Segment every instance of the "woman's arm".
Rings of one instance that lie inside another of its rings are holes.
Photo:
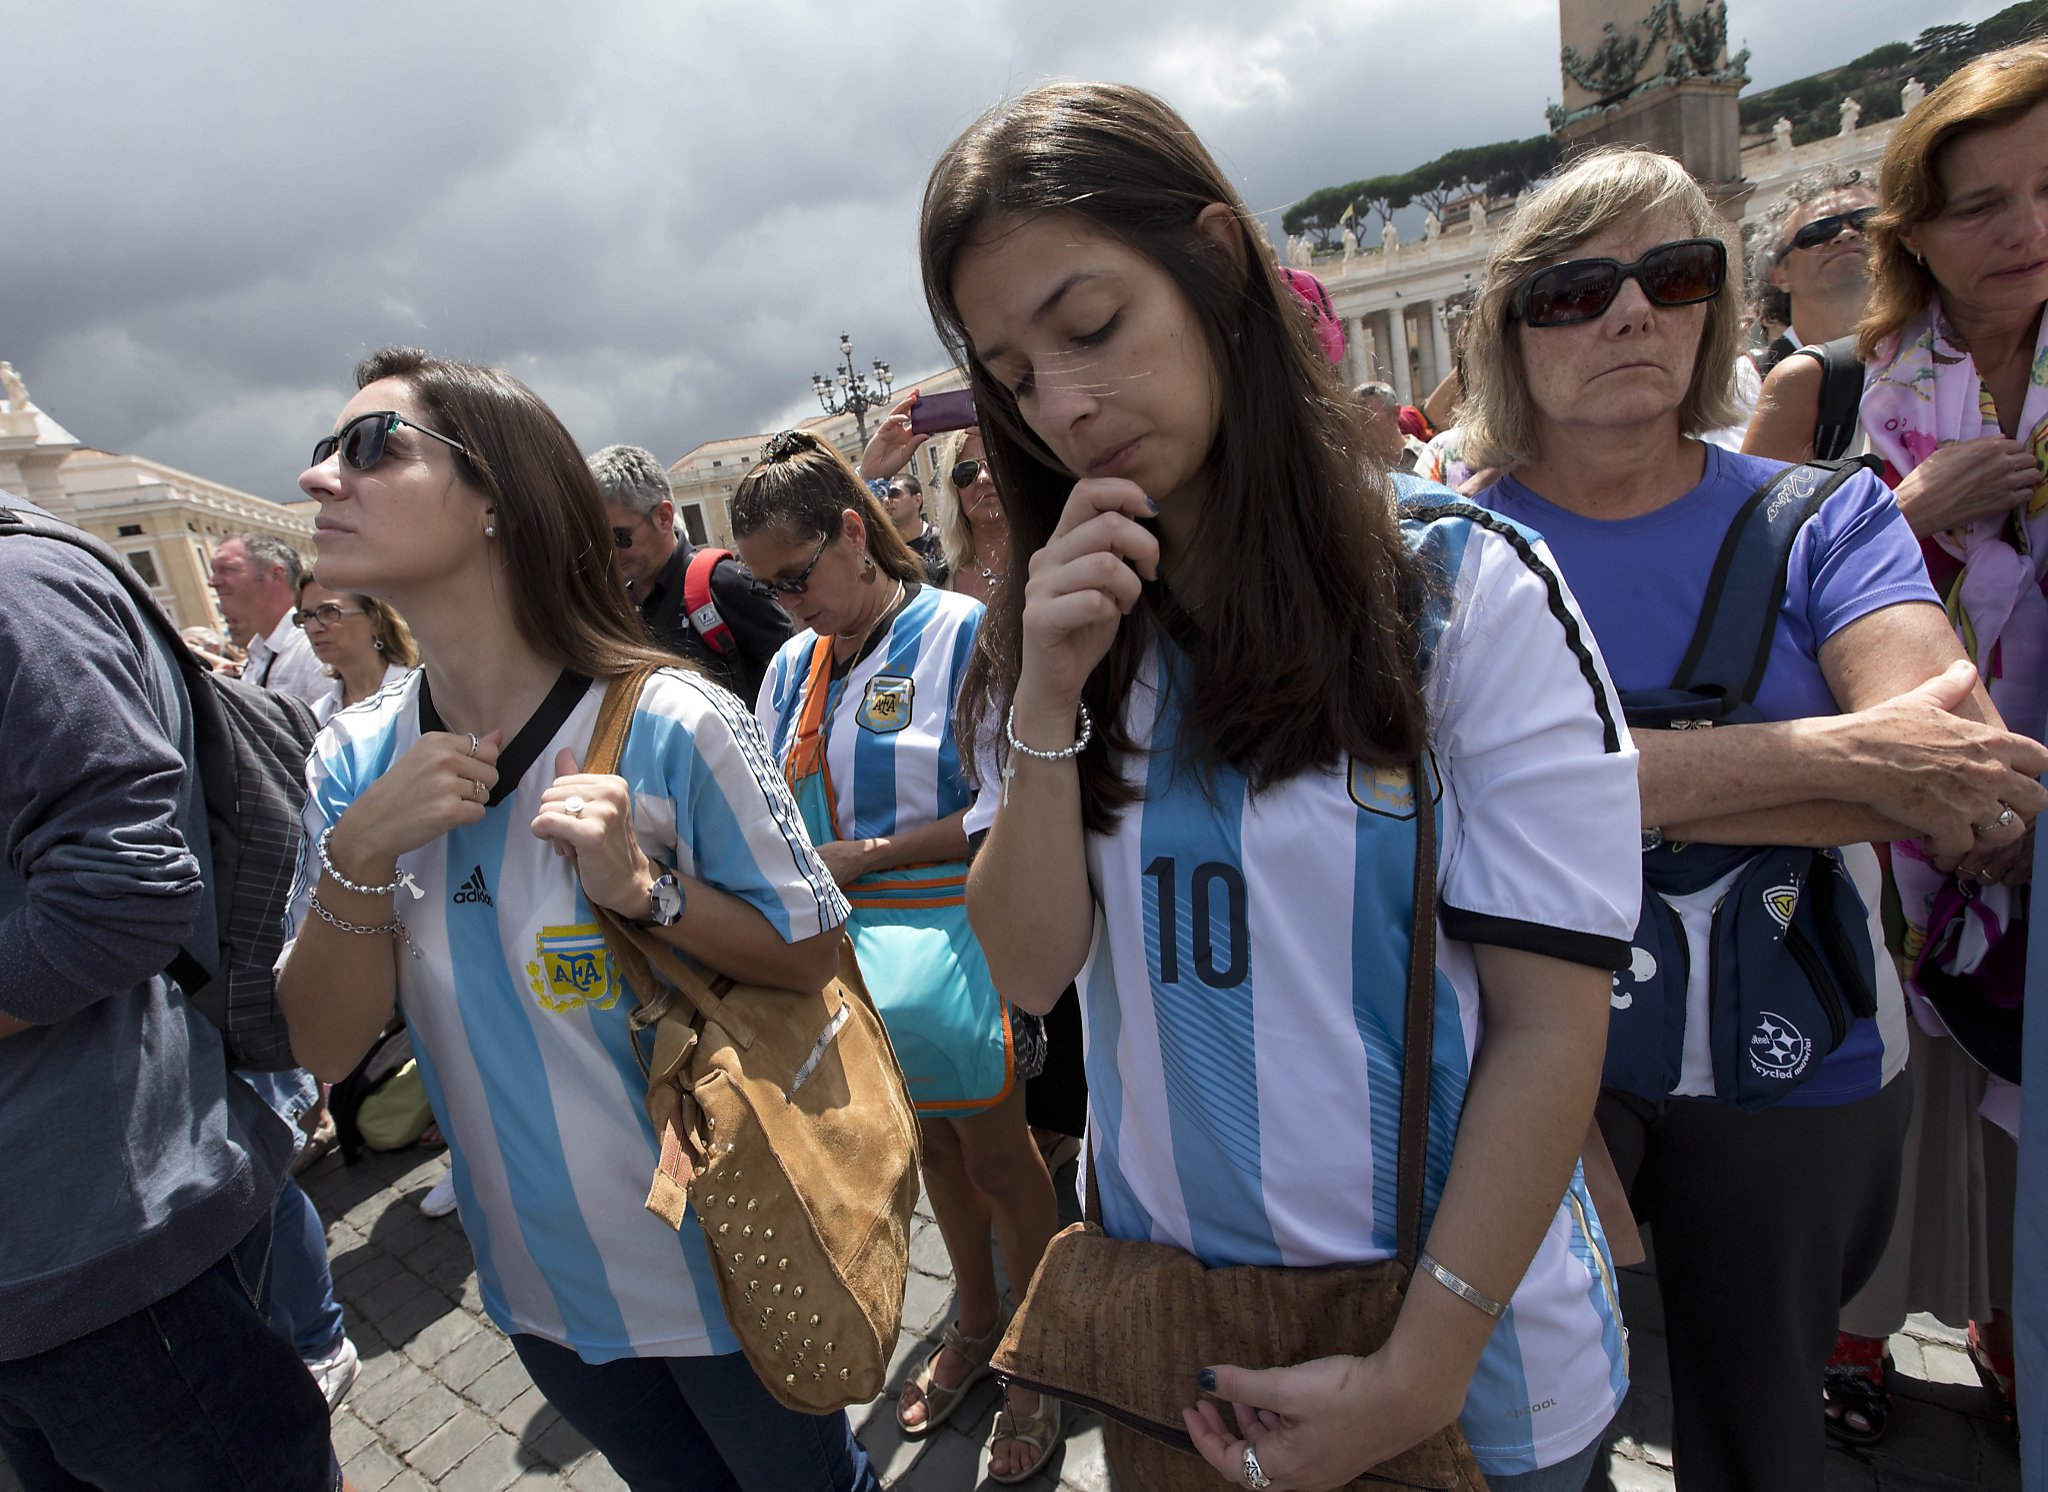
[[[786,942],[762,912],[745,900],[708,883],[675,872],[685,894],[684,912],[674,925],[649,929],[654,935],[705,966],[741,982],[795,990],[820,990],[836,975],[843,929],[837,926],[795,942]],[[654,877],[651,865],[636,898],[629,890],[623,906],[610,908],[633,920],[645,919],[650,904],[647,889]]]
[[[1005,765],[996,820],[968,875],[968,908],[995,983],[1008,1000],[1033,1013],[1048,1013],[1082,966],[1093,934],[1094,902],[1087,880],[1079,776],[1073,760],[1048,761],[1011,749]],[[1157,507],[1134,483],[1113,477],[1078,482],[1051,539],[1030,558],[1024,615],[1024,659],[1013,701],[1014,735],[1026,746],[1042,752],[1060,751],[1078,740],[1078,705],[1083,686],[1142,593],[1140,576],[1157,577],[1158,539],[1137,520],[1157,515]]]
[[[1764,380],[1761,396],[1749,424],[1741,449],[1742,453],[1802,464],[1815,458],[1813,443],[1819,420],[1821,394],[1826,372],[1821,363],[1811,356],[1790,356],[1778,363]]]
[[[963,809],[947,817],[898,834],[855,840],[837,840],[818,847],[819,855],[842,888],[865,874],[907,866],[965,859],[969,839],[964,827],[969,810]]]
[[[1604,970],[1505,947],[1474,944],[1485,1030],[1465,1096],[1449,1175],[1425,1247],[1446,1269],[1496,1301],[1509,1301],[1529,1266],[1567,1188],[1593,1110],[1605,1047],[1610,977]],[[1393,1332],[1381,1349],[1367,1357],[1340,1356],[1264,1371],[1216,1367],[1217,1396],[1268,1412],[1255,1439],[1260,1466],[1277,1484],[1306,1487],[1335,1486],[1429,1436],[1457,1417],[1496,1320],[1418,1271],[1405,1297]],[[1198,1448],[1220,1473],[1242,1472],[1242,1454],[1212,1404],[1204,1402],[1185,1416]]]
[[[1962,855],[1971,848],[1974,827],[1996,820],[2005,805],[2030,818],[2048,799],[2034,778],[2048,766],[2048,750],[2004,730],[1938,606],[1908,602],[1871,613],[1846,626],[1821,646],[1819,662],[1843,715],[1696,731],[1638,732],[1643,821],[1671,840],[1754,843],[1753,835],[1731,835],[1742,815],[1801,806],[1800,826],[1817,835],[1842,834],[1833,843],[1853,843],[1878,826],[1859,810],[1832,819],[1822,803],[1858,805],[1906,832],[1895,838],[1926,837],[1938,854]],[[1980,836],[1985,846],[2007,843],[2020,831],[2015,827]]]

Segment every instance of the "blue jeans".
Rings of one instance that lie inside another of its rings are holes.
[[[1531,1472],[1508,1476],[1488,1475],[1486,1479],[1489,1492],[1583,1492],[1601,1453],[1606,1448],[1603,1435],[1571,1459]]]
[[[326,1356],[339,1347],[345,1333],[342,1310],[335,1301],[325,1232],[314,1206],[295,1179],[287,1178],[271,1214],[275,1237],[268,1317],[273,1329],[292,1343],[302,1361],[313,1362]]]
[[[591,1365],[566,1348],[529,1335],[517,1335],[512,1342],[532,1381],[563,1418],[599,1451],[634,1492],[880,1492],[880,1485],[843,1412],[812,1417],[783,1407],[768,1392],[743,1354],[676,1358],[631,1358]]]
[[[342,1479],[331,1448],[327,1405],[292,1348],[265,1324],[264,1297],[271,1257],[272,1224],[266,1217],[240,1244],[191,1283],[150,1306],[62,1346],[0,1365],[0,1447],[28,1492],[337,1492]]]

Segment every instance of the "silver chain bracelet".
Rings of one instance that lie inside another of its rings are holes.
[[[396,935],[404,944],[411,955],[417,959],[423,956],[402,921],[394,916],[389,922],[373,925],[359,925],[342,918],[327,910],[314,892],[309,898],[310,909],[322,920],[342,932],[357,935]]]
[[[1092,737],[1092,719],[1085,704],[1078,704],[1079,726],[1076,740],[1066,748],[1051,751],[1036,749],[1019,741],[1014,728],[1015,707],[1013,702],[1006,713],[1005,733],[1008,746],[1014,757],[1004,765],[1002,804],[1008,806],[1010,786],[1015,774],[1014,753],[1047,762],[1074,760],[1086,749]]]
[[[423,899],[424,893],[410,872],[402,868],[396,869],[393,880],[385,886],[366,886],[351,880],[337,868],[331,858],[329,844],[334,828],[330,826],[322,832],[317,843],[318,854],[325,871],[341,888],[357,894],[369,896],[386,896],[394,894],[402,887],[410,892],[415,900]]]

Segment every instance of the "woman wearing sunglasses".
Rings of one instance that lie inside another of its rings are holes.
[[[1383,1348],[1326,1338],[1328,1355],[1264,1372],[1200,1359],[1170,1319],[1146,1323],[1167,1355],[1188,1354],[1184,1426],[1204,1458],[1184,1485],[1333,1487],[1458,1420],[1493,1488],[1579,1488],[1627,1382],[1610,1258],[1575,1165],[1593,1102],[1610,978],[1633,922],[1634,762],[1596,655],[1539,545],[1470,507],[1396,519],[1393,480],[1358,457],[1356,412],[1236,193],[1182,119],[1155,96],[1114,84],[1043,87],[990,111],[946,151],[927,186],[921,232],[924,278],[937,326],[970,373],[1018,567],[996,593],[959,727],[1004,742],[1003,807],[969,878],[970,907],[1000,987],[1025,1008],[1048,1010],[1077,979],[1087,1039],[1091,1192],[1110,1236],[1169,1244],[1209,1265],[1358,1266],[1394,1257],[1399,1106],[1421,797],[1441,824],[1434,1063],[1423,1241],[1428,1257]],[[1422,793],[1409,765],[1429,753]]]
[[[969,427],[949,435],[941,449],[942,482],[933,490],[931,506],[934,523],[939,528],[953,590],[987,604],[1010,570],[1007,529],[1003,509],[978,427]]]
[[[419,661],[417,645],[402,618],[389,606],[368,595],[330,591],[309,574],[302,583],[294,623],[304,631],[314,652],[335,682],[335,689],[314,704],[316,720],[323,725],[336,712],[356,704],[403,678]]]
[[[1646,869],[1661,868],[1674,847],[1786,846],[1810,868],[1751,906],[1741,851],[1731,872],[1686,896],[1650,897],[1629,969],[1618,978],[1600,1127],[1638,1215],[1654,1226],[1671,1365],[1675,1460],[1680,1486],[1805,1489],[1822,1484],[1824,1439],[1812,1392],[1834,1343],[1837,1313],[1873,1270],[1891,1223],[1909,1100],[1902,991],[1883,944],[1874,841],[1926,838],[1938,854],[1980,864],[2006,852],[2047,797],[2032,780],[2048,753],[2001,730],[1930,589],[1913,537],[1881,482],[1856,473],[1797,530],[1752,701],[1754,721],[1707,730],[1637,729]],[[1783,464],[1727,452],[1696,437],[1726,422],[1740,317],[1712,204],[1674,160],[1642,150],[1590,154],[1524,203],[1497,243],[1467,336],[1466,437],[1477,461],[1508,472],[1478,500],[1546,535],[1627,700],[1675,687],[1730,527]],[[1729,991],[1755,993],[1767,1011],[1799,1008],[1838,967],[1857,967],[1873,1014],[1788,1036],[1783,1018],[1736,1030]],[[1665,1050],[1678,1076],[1622,1077],[1630,1010],[1668,993],[1684,1046]],[[1780,931],[1824,882],[1842,915],[1828,927],[1830,964],[1787,975],[1771,958]],[[1782,919],[1751,941],[1751,917]]]
[[[1044,1063],[1044,1030],[1037,1018],[1010,1011],[998,994],[965,913],[963,884],[970,836],[987,828],[997,811],[995,786],[971,781],[952,711],[984,614],[980,602],[924,585],[922,566],[850,464],[806,432],[785,432],[771,440],[734,495],[734,537],[749,568],[780,596],[802,630],[777,656],[762,690],[759,718],[822,857],[855,909],[848,929],[920,1113],[926,1190],[953,1264],[959,1314],[901,1391],[897,1422],[907,1435],[937,1430],[983,1376],[1004,1324],[988,1244],[992,1224],[1010,1281],[1029,1280],[1058,1221],[1050,1177],[1026,1126],[1023,1085]],[[1060,1404],[1013,1388],[990,1429],[990,1477],[1007,1484],[1033,1476],[1059,1436]]]
[[[592,476],[569,433],[532,392],[500,371],[387,348],[357,368],[357,388],[300,483],[317,503],[318,571],[334,588],[366,592],[404,611],[427,661],[404,681],[328,721],[310,761],[306,859],[294,941],[277,982],[297,1052],[321,1078],[342,1079],[401,1005],[450,1159],[462,1223],[474,1250],[484,1304],[542,1393],[634,1489],[875,1489],[878,1483],[843,1414],[807,1417],[778,1405],[749,1367],[723,1315],[699,1228],[669,1229],[642,1205],[659,1156],[630,1019],[637,1000],[613,975],[594,905],[641,923],[706,969],[746,982],[815,989],[834,975],[846,903],[816,857],[751,717],[730,693],[683,666],[649,677],[617,777],[579,772],[610,677],[642,664],[675,664],[650,645],[615,571],[609,525]]]

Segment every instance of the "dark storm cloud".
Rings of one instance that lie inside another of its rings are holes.
[[[322,7],[251,0],[173,8],[131,0],[0,2],[0,43],[8,57],[6,270],[0,280],[0,344],[43,407],[90,445],[136,452],[264,495],[289,499],[304,453],[344,400],[353,360],[390,340],[507,364],[553,403],[586,447],[631,439],[671,460],[701,440],[761,429],[814,410],[808,375],[829,365],[841,329],[907,379],[941,360],[917,287],[913,234],[918,191],[937,152],[991,100],[1051,76],[1118,76],[1159,90],[1186,113],[1258,211],[1276,210],[1315,186],[1408,166],[1450,147],[1536,132],[1557,89],[1557,9],[1542,0],[1457,0],[1440,6],[1271,0],[1256,7],[1135,0],[976,0],[949,6],[445,3]],[[1978,8],[1900,0],[1782,10],[1737,0],[1730,35],[1753,46],[1758,84],[1785,80]]]

